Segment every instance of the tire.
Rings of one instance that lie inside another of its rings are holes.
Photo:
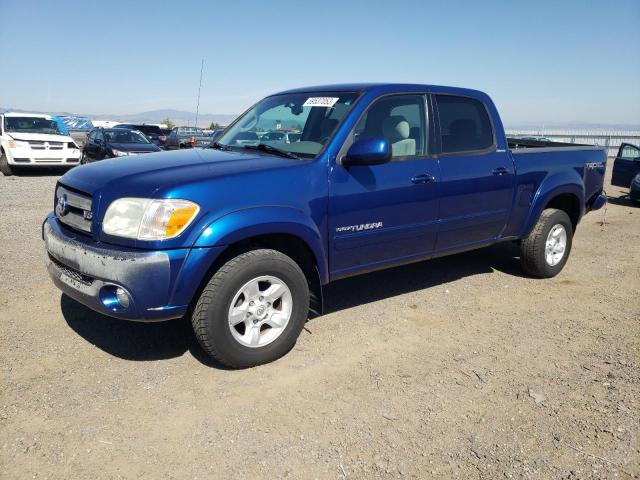
[[[521,261],[523,269],[528,273],[538,278],[550,278],[556,276],[564,267],[568,259],[572,247],[573,227],[568,214],[561,210],[550,208],[543,211],[536,225],[526,238],[521,243]],[[564,232],[564,247],[560,253],[562,242]]]
[[[5,176],[12,176],[13,172],[12,171],[11,165],[8,164],[8,160],[4,152],[0,152],[0,173],[1,173]]]
[[[83,151],[81,154],[79,164],[82,165],[88,164],[87,163],[87,161]]]
[[[191,320],[195,335],[203,349],[218,362],[232,368],[246,368],[274,361],[287,353],[294,345],[308,317],[309,301],[309,290],[306,278],[300,267],[289,257],[277,251],[268,249],[258,249],[241,254],[226,262],[211,278],[200,295],[192,315]],[[289,290],[276,299],[277,292],[279,282]],[[277,323],[284,323],[289,311],[288,319],[282,327],[271,327]],[[257,290],[250,287],[257,281],[259,286]],[[264,313],[263,321],[257,318]],[[233,326],[239,318],[243,319]]]

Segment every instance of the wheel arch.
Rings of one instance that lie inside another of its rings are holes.
[[[196,240],[193,247],[217,247],[222,249],[210,265],[194,297],[196,298],[213,274],[225,263],[232,258],[249,250],[264,248],[276,250],[290,257],[300,266],[308,280],[311,294],[311,311],[317,314],[322,314],[322,285],[328,283],[328,268],[325,251],[319,231],[301,211],[288,207],[258,207],[228,214],[209,223]]]
[[[554,208],[565,211],[571,220],[574,233],[578,224],[584,213],[584,199],[585,195],[582,180],[574,171],[574,175],[559,175],[550,177],[542,183],[535,195],[529,215],[524,229],[523,236],[528,235],[535,226],[543,211],[548,208]]]

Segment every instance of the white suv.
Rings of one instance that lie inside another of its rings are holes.
[[[6,176],[11,176],[13,166],[73,166],[79,164],[80,152],[77,145],[71,137],[62,133],[59,128],[57,122],[49,115],[12,112],[0,114],[0,172]]]

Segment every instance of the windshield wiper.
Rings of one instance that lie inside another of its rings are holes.
[[[222,144],[216,141],[217,142],[213,142],[209,147],[209,148],[218,149],[224,151],[226,151],[231,150],[229,146]]]
[[[259,150],[268,153],[287,158],[298,159],[300,158],[291,152],[284,150],[279,149],[275,147],[262,143],[255,145],[244,145],[245,150],[246,149]]]

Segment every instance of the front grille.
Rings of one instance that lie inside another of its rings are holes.
[[[54,150],[63,150],[63,142],[46,142],[42,141],[28,140],[31,149],[36,150],[47,150],[45,149]]]
[[[62,185],[59,184],[56,190],[55,202],[55,214],[57,219],[61,222],[75,229],[89,233],[91,232],[92,216],[92,198],[88,195],[70,190]]]
[[[48,256],[51,262],[56,265],[56,267],[69,277],[77,281],[89,286],[93,283],[95,279],[80,272],[74,269],[63,264],[50,254]]]

